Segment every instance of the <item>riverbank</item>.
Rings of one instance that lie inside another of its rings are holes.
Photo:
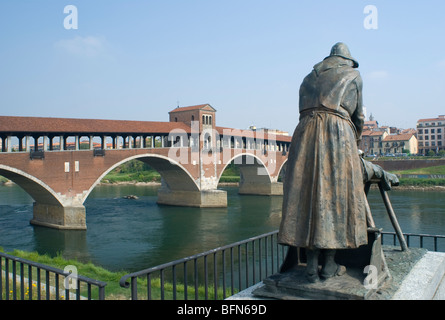
[[[445,179],[437,178],[418,178],[412,177],[406,178],[401,176],[406,174],[411,175],[445,175],[445,166],[433,166],[435,167],[422,168],[400,171],[392,171],[391,173],[397,174],[400,178],[400,185],[394,188],[394,190],[407,190],[430,191],[445,191]],[[139,172],[121,172],[117,170],[114,171],[105,177],[101,182],[101,184],[128,184],[144,186],[144,185],[153,186],[160,185],[161,181],[160,175],[152,169]],[[219,186],[238,186],[240,179],[239,170],[235,165],[230,165],[223,173],[220,179]]]
[[[134,180],[128,181],[122,181],[114,182],[104,181],[104,180],[99,183],[99,185],[116,185],[116,186],[121,185],[125,185],[146,186],[161,186],[161,182],[149,181],[151,182],[143,182]],[[239,186],[239,182],[221,182],[217,185],[220,186],[231,186],[235,187]]]
[[[427,191],[441,191],[445,192],[445,185],[428,185],[402,185],[396,186],[391,190],[406,190]],[[142,182],[133,180],[131,181],[107,182],[102,181],[99,185],[125,185],[146,186],[159,186],[162,184],[159,182]],[[240,183],[236,182],[221,182],[217,185],[220,187],[228,186],[233,187],[238,187]]]
[[[78,275],[92,279],[96,279],[107,283],[105,290],[105,300],[131,300],[131,291],[127,288],[122,288],[119,283],[121,278],[129,272],[123,270],[118,272],[113,272],[105,269],[92,263],[83,263],[73,259],[64,259],[60,253],[51,258],[48,254],[40,254],[36,252],[30,252],[19,250],[15,250],[7,253],[13,256],[56,268],[62,270],[68,265],[76,267]],[[178,296],[182,296],[186,288],[189,295],[194,297],[196,288],[198,291],[198,298],[201,300],[205,299],[207,295],[210,300],[214,300],[214,289],[213,285],[209,285],[206,289],[202,284],[197,287],[189,285],[185,287],[182,283],[173,284],[165,280],[163,286],[164,290],[163,295],[166,300],[173,300],[174,291]],[[161,283],[160,278],[153,278],[151,281],[151,298],[154,300],[160,300],[161,296]],[[147,280],[138,278],[138,295],[139,299],[143,300],[147,299]],[[223,299],[224,293],[222,288],[218,288],[216,293],[219,300]],[[59,291],[64,292],[63,279],[59,281]],[[93,299],[97,299],[96,293],[94,289],[91,292]],[[226,296],[230,295],[231,289],[226,287]],[[81,289],[81,295],[85,297],[88,293]],[[54,284],[54,279],[51,279],[51,285],[54,291]],[[20,296],[20,286],[16,295]],[[3,274],[2,282],[6,281]],[[33,300],[38,298],[33,294]],[[0,246],[0,253],[4,251]],[[5,301],[5,295],[1,298]],[[13,287],[11,282],[10,287]],[[42,294],[43,297],[47,295]],[[0,292],[0,295],[4,293]]]

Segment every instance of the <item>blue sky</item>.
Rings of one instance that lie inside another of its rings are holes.
[[[342,41],[348,45],[352,54],[359,62],[364,83],[363,96],[368,115],[372,113],[380,124],[406,128],[415,127],[418,119],[445,114],[445,104],[442,97],[445,90],[445,1],[354,1],[236,0],[156,0],[134,1],[111,0],[106,1],[44,0],[39,1],[1,0],[0,5],[0,115],[168,121],[168,112],[178,105],[183,106],[208,103],[217,109],[217,125],[244,129],[250,126],[277,128],[292,133],[298,122],[298,92],[301,82],[315,64],[328,55],[333,44]],[[372,4],[378,9],[378,29],[369,30],[364,27],[364,6]],[[66,5],[75,5],[78,11],[78,29],[64,29],[64,19],[69,15],[63,12]]]

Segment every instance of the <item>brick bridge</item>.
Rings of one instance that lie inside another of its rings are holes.
[[[169,112],[169,122],[103,120],[0,116],[0,174],[18,184],[34,199],[32,224],[61,229],[86,229],[86,212],[83,204],[93,189],[111,170],[128,161],[135,159],[145,162],[160,173],[163,182],[158,194],[158,203],[170,205],[204,207],[227,207],[227,192],[218,189],[219,178],[227,165],[233,162],[240,168],[241,178],[239,190],[240,194],[282,195],[282,184],[277,180],[284,171],[291,137],[264,130],[242,130],[215,126],[215,109],[207,104],[196,106],[177,108]]]

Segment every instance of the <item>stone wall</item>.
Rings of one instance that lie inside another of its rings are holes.
[[[403,170],[422,168],[445,165],[445,159],[424,159],[426,160],[420,159],[422,160],[391,160],[371,161],[375,164],[381,166],[384,170],[388,171]]]

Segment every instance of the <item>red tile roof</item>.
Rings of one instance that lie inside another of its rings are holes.
[[[181,122],[166,122],[144,121],[111,120],[91,119],[79,119],[57,118],[0,116],[0,131],[7,133],[44,133],[42,134],[75,133],[108,134],[117,133],[168,133],[174,129],[181,129],[190,133],[190,127]]]
[[[384,134],[386,132],[384,131],[373,131],[368,135],[373,136],[379,136]]]
[[[202,104],[200,105],[191,106],[185,107],[178,107],[168,113],[182,112],[184,111],[197,110],[202,109],[207,106],[214,110],[215,109],[208,104]]]
[[[287,142],[291,142],[292,138],[291,136],[279,135],[280,134],[275,135],[262,132],[259,132],[248,129],[239,129],[224,127],[217,127],[219,126],[215,127],[216,130],[220,136],[226,135],[239,136],[256,139],[273,139],[277,141]]]
[[[389,135],[385,137],[383,141],[385,142],[388,141],[406,141],[410,140],[413,136],[413,134],[409,133],[407,134]]]
[[[436,118],[435,118],[419,119],[418,122],[424,122],[439,121],[445,121],[445,117],[444,116],[440,116]]]
[[[52,134],[56,135],[65,133],[72,134],[99,135],[104,134],[167,134],[176,128],[191,134],[191,127],[181,122],[166,122],[144,121],[113,120],[91,119],[78,119],[62,118],[40,117],[28,117],[0,116],[0,132],[13,135],[17,134],[21,134],[25,135],[35,133],[44,135],[48,135]],[[225,133],[230,135],[256,138],[265,139],[269,137],[267,134],[258,134],[254,131],[247,129],[248,130],[220,127],[216,127],[217,132],[222,136],[224,133],[224,129],[228,130]],[[270,138],[279,141],[290,142],[293,137],[281,135],[271,135]]]

